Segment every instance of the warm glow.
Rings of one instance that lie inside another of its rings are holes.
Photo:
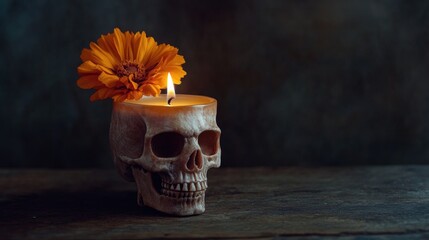
[[[168,72],[167,81],[167,101],[168,105],[171,105],[171,100],[175,98],[176,97],[175,92],[173,81],[172,77],[171,76],[170,72]]]

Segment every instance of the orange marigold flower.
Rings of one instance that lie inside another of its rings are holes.
[[[165,44],[158,45],[152,37],[147,37],[145,32],[132,33],[128,32],[123,33],[119,28],[115,28],[113,33],[101,36],[97,41],[97,43],[91,42],[89,49],[83,49],[80,57],[83,63],[78,68],[79,78],[76,83],[80,88],[87,89],[96,89],[96,91],[90,98],[91,101],[110,98],[118,102],[126,100],[137,100],[144,96],[158,96],[161,90],[166,88],[166,81],[168,72],[170,72],[175,84],[180,84],[182,79],[186,74],[181,65],[185,62],[184,57],[178,54],[178,49],[172,46]]]

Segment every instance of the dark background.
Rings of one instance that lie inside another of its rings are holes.
[[[0,86],[1,117],[0,134],[1,167],[113,167],[108,141],[108,135],[112,102],[108,100],[91,103],[89,97],[92,91],[79,89],[76,85],[80,51],[103,34],[112,32],[114,27],[134,31],[145,31],[160,43],[169,43],[178,48],[187,61],[184,67],[188,74],[176,91],[180,93],[207,95],[218,98],[218,124],[222,130],[222,166],[336,165],[429,163],[429,1],[366,0],[354,1],[335,0],[313,1],[198,1],[94,1],[23,1],[2,0],[0,4],[1,49],[0,66],[1,75]]]

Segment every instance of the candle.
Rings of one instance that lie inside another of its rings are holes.
[[[157,97],[144,97],[139,100],[126,100],[125,103],[140,105],[147,107],[160,107],[169,108],[188,107],[192,107],[212,105],[216,106],[216,100],[212,98],[204,96],[194,95],[179,94],[175,97],[173,99],[169,98],[169,94],[161,94]],[[171,99],[170,104],[167,103],[168,99]]]
[[[167,78],[167,94],[162,94],[157,97],[149,97],[143,96],[140,100],[134,101],[136,100],[126,100],[125,102],[132,104],[144,105],[148,107],[150,106],[181,107],[187,107],[209,105],[214,104],[215,108],[216,100],[209,97],[194,95],[187,95],[181,94],[176,97],[173,81],[170,73],[168,73]]]
[[[205,211],[205,192],[207,188],[207,170],[213,167],[219,167],[221,161],[220,136],[221,132],[216,122],[217,101],[213,98],[195,95],[175,94],[174,87],[170,74],[168,74],[167,93],[156,97],[144,97],[138,100],[127,100],[123,102],[115,102],[113,108],[110,135],[110,141],[115,163],[120,173],[125,179],[136,182],[138,190],[138,204],[146,205],[166,213],[177,215],[191,215],[200,214]]]

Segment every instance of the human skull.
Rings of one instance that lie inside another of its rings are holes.
[[[216,102],[213,98],[213,102],[208,104],[173,108],[165,107],[144,106],[132,103],[114,103],[110,131],[110,142],[114,158],[115,165],[121,176],[127,180],[136,182],[138,193],[137,199],[139,205],[145,205],[169,214],[186,216],[200,214],[205,211],[205,192],[207,188],[207,170],[213,167],[219,167],[221,162],[220,135],[221,131],[216,123]]]

